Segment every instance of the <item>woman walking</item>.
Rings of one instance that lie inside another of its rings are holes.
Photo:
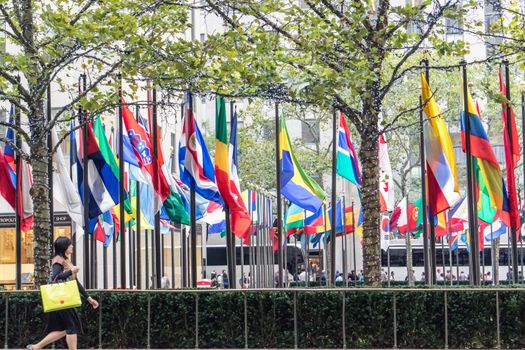
[[[65,336],[69,350],[77,350],[77,334],[82,332],[81,322],[75,309],[74,308],[51,312],[47,314],[47,336],[36,344],[27,346],[27,350],[40,350],[49,344],[57,341]],[[75,279],[79,271],[78,267],[73,265],[70,258],[74,248],[71,241],[68,237],[62,236],[56,239],[54,243],[54,255],[52,261],[52,269],[51,282],[63,282]],[[89,296],[83,286],[77,281],[80,294],[92,305],[95,310],[99,305],[98,302]]]

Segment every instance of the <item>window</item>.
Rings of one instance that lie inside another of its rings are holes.
[[[275,138],[275,126],[271,121],[267,121],[262,127],[262,137],[266,140],[274,140]]]
[[[485,0],[485,33],[495,33],[499,32],[499,29],[494,27],[494,23],[498,22],[501,17],[502,17],[500,0]],[[491,56],[497,52],[497,46],[501,43],[502,39],[501,37],[496,37],[488,36],[486,40],[486,46],[487,56]]]
[[[320,127],[318,122],[314,119],[309,119],[303,122],[302,121],[301,135],[304,143],[309,144],[317,144],[319,141],[320,131]]]
[[[226,266],[227,262],[226,247],[207,247],[207,265],[210,266]]]
[[[402,267],[406,266],[406,250],[404,249],[390,249],[390,266],[393,267]],[[388,266],[388,252],[382,250],[381,253],[381,258],[382,266]]]
[[[452,18],[445,18],[446,34],[449,35],[462,35],[463,33],[463,22],[462,18],[456,17]],[[458,8],[458,12],[462,9]]]
[[[16,281],[16,231],[14,225],[15,220],[14,216],[5,216],[0,218],[0,222],[4,227],[0,228],[0,235],[2,238],[0,241],[0,284],[8,289],[13,289]],[[22,248],[21,250],[22,284],[31,284],[33,275],[34,267],[33,249],[34,247],[34,235],[32,230],[21,233],[21,238]],[[71,237],[71,230],[70,226],[54,226],[55,237],[62,236]]]

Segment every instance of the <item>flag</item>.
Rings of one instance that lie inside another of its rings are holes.
[[[216,99],[216,139],[215,162],[215,171],[217,187],[225,203],[227,204],[230,211],[231,223],[231,230],[237,237],[242,238],[245,236],[250,226],[251,221],[241,197],[239,189],[236,182],[231,177],[232,167],[234,160],[233,147],[229,147],[227,132],[225,100],[223,97]],[[233,148],[231,154],[229,148]],[[232,128],[235,128],[232,124]]]
[[[468,205],[467,197],[464,198],[457,202],[453,207],[449,209],[448,213],[448,217],[450,228],[450,232],[458,232],[462,231],[466,228],[468,221]]]
[[[304,226],[305,210],[297,205],[292,203],[288,208],[285,214],[285,228],[288,235],[294,234],[298,230],[302,230]]]
[[[507,233],[507,227],[503,221],[499,220],[497,220],[492,224],[492,228],[490,224],[486,225],[486,226],[483,231],[485,241],[489,241],[497,239],[503,235]]]
[[[336,203],[336,209],[335,207],[336,213],[336,222],[335,229],[336,235],[346,233],[345,231],[344,233],[344,223],[343,216],[347,214],[343,212],[343,207],[342,200],[338,200]],[[332,227],[333,227],[332,222],[332,215],[331,211],[334,209],[329,207],[328,214],[330,221],[329,221]]]
[[[179,163],[181,178],[182,182],[208,200],[223,204],[223,201],[218,189],[215,179],[214,165],[209,154],[203,137],[197,124],[194,114],[190,113],[190,109],[188,103],[186,105],[187,111],[183,120],[183,128],[179,146]]]
[[[506,99],[502,99],[502,117],[506,170],[508,199],[510,226],[515,228],[517,233],[518,240],[520,236],[520,220],[518,206],[518,200],[516,190],[516,183],[515,170],[518,166],[518,163],[520,159],[520,148],[514,113],[511,105],[507,105]],[[500,87],[500,93],[505,97],[506,87],[502,78],[501,70],[499,75]],[[507,113],[507,107],[509,107],[510,113]]]
[[[459,243],[459,236],[457,232],[452,232],[454,233],[449,233],[449,235],[447,237],[447,241],[449,248],[451,251],[455,251],[458,247]]]
[[[432,215],[436,215],[451,207],[459,198],[456,162],[450,136],[447,129],[447,126],[442,116],[441,111],[434,98],[423,73],[421,73],[422,91],[422,96],[424,103],[423,109],[428,122],[424,124],[425,157],[426,161],[427,177],[427,185],[429,209]]]
[[[504,201],[506,196],[504,192],[504,185],[501,170],[491,145],[490,140],[483,125],[478,111],[473,102],[470,92],[467,89],[468,113],[468,120],[470,128],[470,146],[471,156],[478,158],[478,165],[480,169],[481,176],[487,188],[488,193],[490,197],[491,206],[496,209],[502,210],[507,205]],[[461,135],[463,152],[466,152],[466,137],[465,132],[466,122],[464,108],[461,113]]]
[[[16,171],[15,158],[15,154],[14,150],[11,145],[15,143],[14,132],[13,128],[7,127],[5,137],[7,142],[5,143],[4,150],[4,162],[7,164],[11,180],[14,188],[16,186]],[[8,120],[7,119],[8,124],[14,125],[15,121],[14,122],[15,114],[15,109],[14,105],[11,105],[10,113]]]
[[[414,203],[415,209],[413,210],[417,213],[417,217],[416,228],[419,230],[413,235],[418,239],[423,232],[423,205],[422,198],[420,198],[415,202]]]
[[[238,192],[233,194],[239,196],[240,192],[240,181],[238,173],[238,152],[237,119],[237,113],[235,109],[232,119],[230,121],[230,137],[228,150],[229,150],[230,177],[230,181],[234,184],[231,185],[232,191],[235,190]],[[245,202],[241,202],[245,206]]]
[[[354,229],[353,225],[355,225],[355,233],[357,233],[361,238],[362,236],[362,226],[364,219],[363,215],[362,208],[357,208],[355,209],[359,209],[359,213],[355,213],[354,212],[353,208],[350,206],[345,208],[345,218],[346,232],[347,234],[354,233]],[[354,215],[356,215],[357,214],[357,219],[352,219]]]
[[[341,176],[356,185],[361,186],[361,175],[359,169],[359,161],[352,142],[346,120],[342,112],[340,112],[338,137],[337,156],[337,174]]]
[[[154,157],[153,149],[149,135],[143,126],[138,123],[130,110],[122,99],[122,110],[123,120],[141,170],[148,183],[153,189],[155,195],[154,202],[155,213],[161,210],[161,206],[164,208],[169,219],[174,222],[184,224],[189,224],[189,217],[179,196],[173,192],[163,171],[161,162],[159,162],[160,157]],[[154,177],[156,171],[157,177]]]
[[[0,186],[0,193],[9,205],[14,209],[15,205],[15,188],[12,182],[10,174],[9,166],[5,157],[5,156],[0,149],[0,183],[2,183],[2,186]]]
[[[304,222],[305,224],[305,234],[315,234],[327,232],[331,229],[329,216],[328,215],[328,210],[324,210],[324,204],[319,210],[312,214],[306,217]]]
[[[380,179],[380,186],[379,190],[380,194],[380,208],[381,212],[392,211],[395,205],[395,201],[393,181],[393,175],[390,161],[388,151],[386,140],[383,133],[379,137],[379,157]]]
[[[101,153],[104,159],[108,165],[116,179],[119,181],[120,177],[120,172],[118,163],[114,154],[110,143],[107,138],[101,121],[100,116],[97,116],[93,124],[93,131]],[[131,212],[132,214],[131,204],[127,194],[125,191],[124,195],[125,199],[124,203],[125,215],[124,221],[128,223],[131,219]],[[118,207],[121,204],[117,204],[116,212],[120,215],[120,211]]]
[[[380,237],[380,243],[381,249],[386,251],[388,249],[390,242],[390,227],[389,225],[390,219],[388,215],[382,215],[381,218],[381,223],[380,232],[381,230]]]
[[[53,190],[54,197],[66,210],[72,221],[81,227],[83,224],[82,204],[79,193],[68,174],[68,172],[64,163],[64,159],[61,147],[57,147],[58,141],[58,136],[54,127],[51,131],[52,145],[56,147],[56,151],[53,155],[52,161],[53,161],[53,175],[54,192]]]
[[[101,220],[98,216],[97,218],[90,220],[88,232],[93,234],[95,239],[100,242],[105,243],[106,239],[106,234],[104,230],[104,225]]]
[[[10,181],[13,187],[13,191],[17,190],[18,206],[18,214],[21,220],[20,226],[21,230],[25,232],[33,228],[33,204],[30,192],[33,183],[32,178],[31,169],[27,161],[21,158],[18,160],[20,173],[16,175],[15,154],[14,150],[9,143],[15,144],[15,137],[13,128],[7,127],[5,139],[10,142],[5,143],[4,152],[4,163],[6,164]],[[11,107],[8,123],[14,125],[15,112],[15,108],[12,104]],[[21,141],[21,148],[27,153],[29,153],[28,145]],[[14,200],[13,201],[13,210],[15,209]]]
[[[317,212],[321,207],[327,194],[321,189],[317,183],[306,174],[299,164],[293,152],[290,139],[287,130],[284,116],[282,116],[280,122],[280,130],[279,134],[280,144],[279,156],[280,158],[281,180],[280,184],[282,193],[286,198],[300,207],[313,212]]]
[[[449,232],[448,231],[449,227],[448,226],[447,215],[446,211],[443,211],[434,216],[434,223],[436,239],[437,238],[445,237]]]
[[[478,201],[477,205],[478,215],[478,219],[488,224],[492,223],[497,212],[497,211],[491,204],[490,195],[489,193],[483,177],[481,173],[479,165],[477,160],[473,159],[476,169],[476,174],[478,189],[478,193],[477,197]]]
[[[87,131],[87,139],[79,141],[79,149],[77,153],[77,182],[81,199],[84,199],[83,172],[83,165],[82,158],[87,156],[88,176],[88,186],[89,190],[88,197],[89,219],[95,219],[101,214],[109,210],[119,203],[119,182],[117,178],[114,174],[110,166],[106,161],[101,153],[91,125],[86,125]],[[82,154],[83,149],[82,145],[82,141],[87,143],[87,155]]]
[[[418,228],[418,220],[419,212],[418,207],[412,204],[407,205],[407,199],[405,196],[399,203],[392,213],[389,224],[390,231],[393,231],[396,227],[399,231],[399,233],[404,233],[412,231]]]

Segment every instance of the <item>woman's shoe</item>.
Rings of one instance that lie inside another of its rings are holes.
[[[28,350],[33,350],[33,345],[27,345],[26,348]]]

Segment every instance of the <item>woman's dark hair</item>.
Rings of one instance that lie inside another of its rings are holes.
[[[66,258],[65,253],[68,248],[72,243],[71,239],[65,236],[60,236],[55,240],[54,245],[54,256],[61,256],[62,258]]]

